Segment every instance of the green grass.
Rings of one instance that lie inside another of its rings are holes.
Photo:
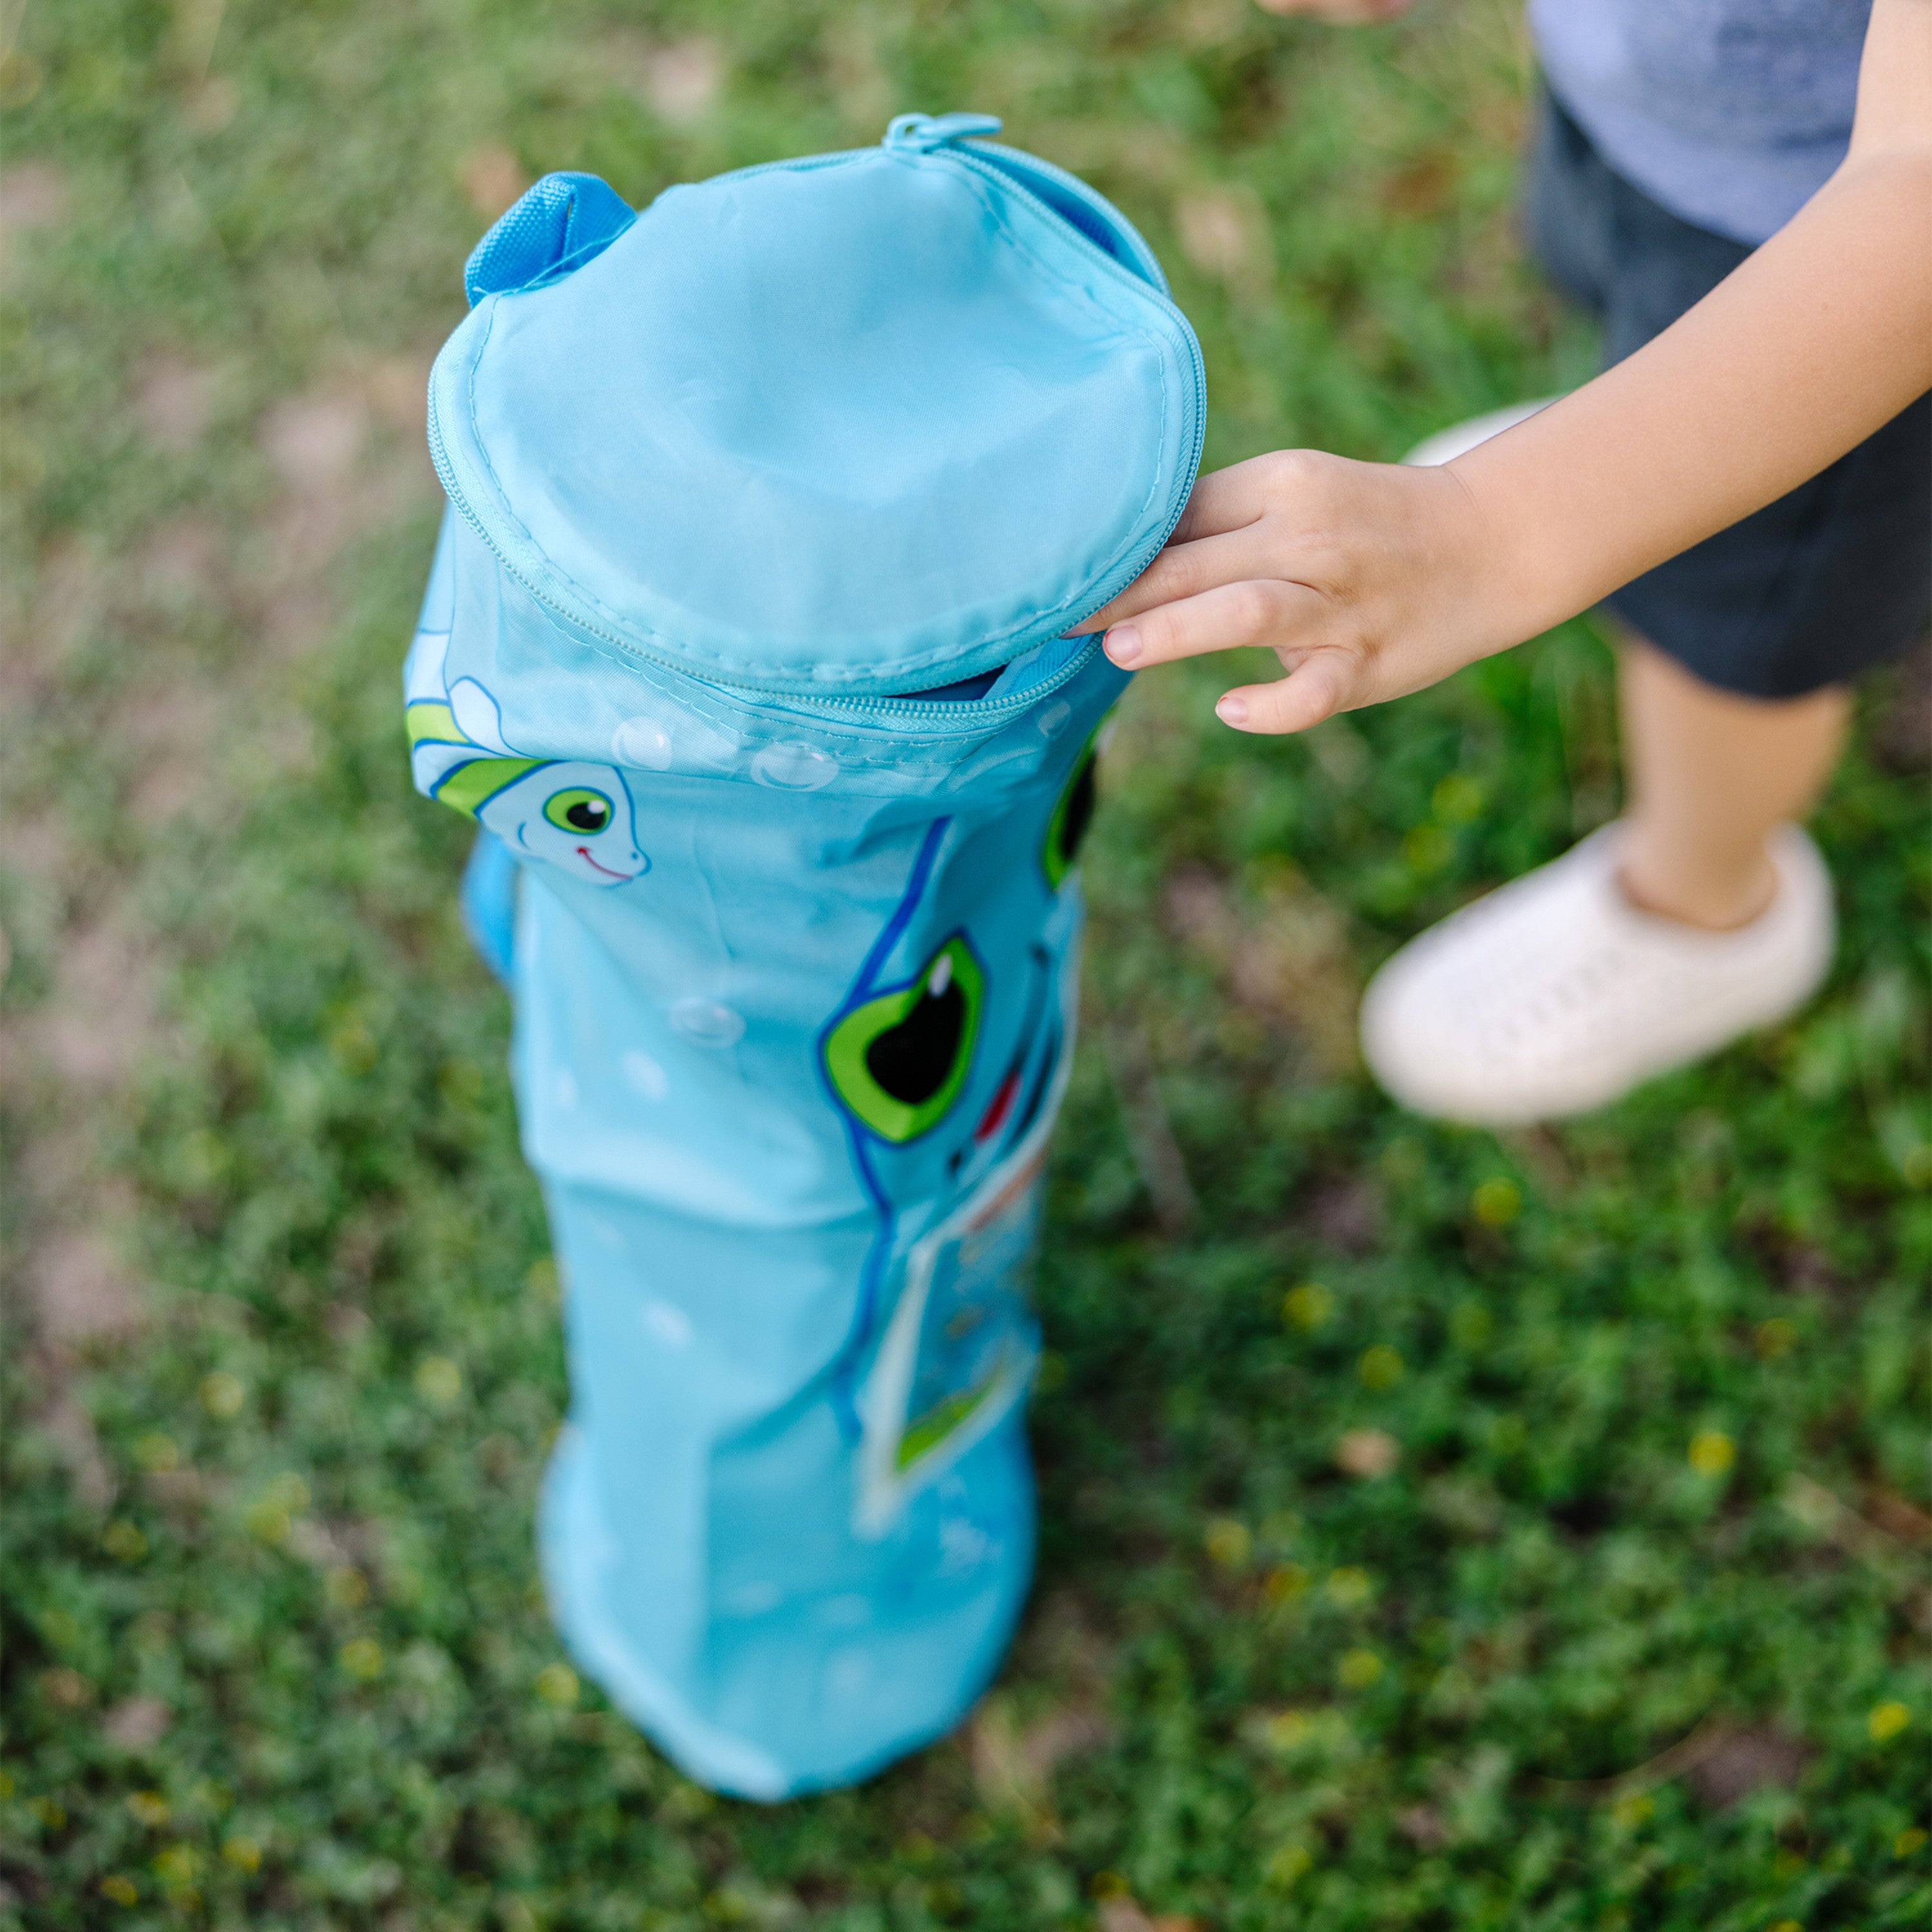
[[[1354,36],[1280,26],[1228,0],[509,5],[474,0],[66,0],[30,9],[0,68],[8,219],[4,350],[10,1191],[0,1918],[34,1928],[791,1928],[1132,1932],[1168,1913],[1209,1928],[1902,1928],[1928,1923],[1926,1480],[1928,858],[1922,781],[1888,767],[1883,688],[1818,824],[1840,882],[1846,936],[1830,988],[1802,1020],[1576,1126],[1496,1138],[1400,1116],[1354,1064],[1348,1028],[1361,979],[1402,937],[1615,811],[1610,661],[1582,623],[1403,704],[1270,744],[1214,725],[1212,669],[1144,679],[1130,698],[1086,872],[1095,910],[1085,1043],[1060,1139],[1040,1295],[1051,1355],[1036,1407],[1044,1532],[1034,1608],[976,1726],[856,1791],[766,1810],[716,1800],[682,1780],[562,1666],[533,1577],[531,1496],[565,1394],[544,1229],[502,1075],[507,1016],[454,918],[463,828],[409,793],[396,679],[436,514],[419,427],[426,358],[460,314],[462,256],[517,172],[592,168],[632,199],[736,164],[874,138],[898,109],[977,106],[1117,197],[1162,252],[1209,356],[1214,463],[1298,440],[1382,458],[1454,416],[1576,378],[1591,351],[1517,260],[1509,204],[1528,74],[1508,8],[1438,4],[1406,28]]]

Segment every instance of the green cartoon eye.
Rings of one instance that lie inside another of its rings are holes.
[[[1077,758],[1049,819],[1042,854],[1042,864],[1049,885],[1057,891],[1077,861],[1079,849],[1090,824],[1096,801],[1096,769],[1098,748],[1091,737]]]
[[[956,934],[940,949],[914,980],[856,1006],[836,1024],[824,1047],[826,1070],[839,1096],[867,1128],[888,1142],[903,1144],[926,1132],[945,1115],[957,1097],[970,1064],[984,994],[984,972],[962,935]]]
[[[593,836],[604,830],[611,822],[614,810],[609,798],[597,790],[585,788],[573,788],[559,791],[548,800],[544,806],[544,818],[559,829]]]

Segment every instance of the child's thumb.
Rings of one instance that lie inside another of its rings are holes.
[[[1240,688],[1225,694],[1216,705],[1216,716],[1231,727],[1252,733],[1272,734],[1292,733],[1307,729],[1348,706],[1352,681],[1346,667],[1329,653],[1308,657],[1287,676],[1275,682]]]

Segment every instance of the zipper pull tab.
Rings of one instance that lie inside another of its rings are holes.
[[[923,152],[962,139],[998,135],[1004,124],[999,116],[970,112],[954,112],[936,116],[916,112],[899,115],[890,122],[884,142],[886,146],[909,148]]]

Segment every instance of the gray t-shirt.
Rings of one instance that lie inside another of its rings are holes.
[[[1547,83],[1612,168],[1669,209],[1696,225],[1754,245],[1781,227],[1826,179],[1844,156],[1852,122],[1859,58],[1871,0],[1529,0],[1530,22]]]

